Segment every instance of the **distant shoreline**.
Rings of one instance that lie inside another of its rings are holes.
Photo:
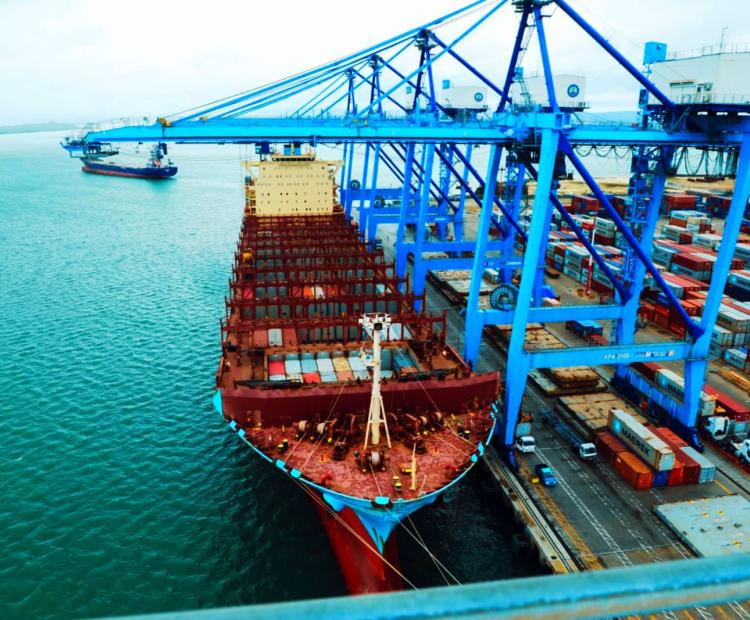
[[[56,131],[63,131],[77,129],[79,125],[71,123],[48,122],[46,123],[34,123],[0,126],[0,135],[5,134],[13,134],[30,133]]]

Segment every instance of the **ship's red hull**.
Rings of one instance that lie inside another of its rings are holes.
[[[325,508],[320,500],[315,502],[318,512],[331,543],[347,587],[350,594],[358,595],[403,590],[403,582],[400,573],[396,538],[395,534],[390,536],[385,544],[382,556],[377,550],[369,535],[354,511],[347,507],[337,513],[333,513]]]

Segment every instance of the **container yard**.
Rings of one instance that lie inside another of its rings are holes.
[[[552,590],[565,581],[590,585],[541,617],[750,618],[750,590],[737,587],[750,579],[750,500],[750,51],[731,48],[675,55],[665,42],[643,41],[643,58],[629,60],[567,0],[479,0],[386,41],[261,87],[167,117],[88,129],[62,143],[69,154],[88,159],[123,143],[236,144],[245,149],[241,228],[220,324],[213,406],[239,445],[252,451],[259,476],[275,476],[312,501],[350,594],[383,596],[383,617],[400,616],[398,590],[415,588],[398,545],[399,535],[413,538],[459,602],[475,585],[463,584],[432,550],[441,532],[473,523],[470,510],[448,523],[439,519],[441,502],[459,500],[470,469],[482,470],[486,492],[499,502],[496,523],[512,524],[514,557],[538,559]],[[562,18],[628,77],[638,112],[631,122],[607,122],[585,114],[594,83],[578,72],[554,73],[546,24]],[[484,74],[460,43],[503,15],[513,22],[506,67],[500,76]],[[707,585],[683,564],[708,567],[719,556],[738,572]],[[543,586],[504,602],[532,607],[548,605]],[[615,158],[630,162],[628,175],[618,179],[597,173]],[[434,607],[412,611],[419,617],[453,617],[438,595]],[[652,577],[655,562],[681,586],[670,588]],[[422,537],[410,516],[419,509],[433,534]],[[542,73],[523,72],[530,45]],[[599,605],[578,609],[575,601],[600,591]],[[314,573],[314,561],[303,549],[295,560]],[[273,107],[279,102],[299,106],[293,115]],[[677,65],[684,80],[663,79]],[[640,603],[617,590],[626,582]],[[334,616],[352,603],[332,601]],[[473,613],[486,613],[484,591]],[[460,559],[472,564],[471,548]],[[318,149],[335,153],[319,160]]]

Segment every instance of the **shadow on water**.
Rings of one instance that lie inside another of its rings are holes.
[[[436,586],[455,582],[450,575],[442,574],[429,554],[417,539],[421,537],[427,548],[460,583],[476,582],[546,574],[548,570],[539,564],[534,552],[515,554],[513,548],[513,536],[518,533],[512,514],[501,502],[499,488],[480,467],[475,467],[462,481],[461,485],[448,491],[441,500],[413,515],[411,524],[407,521],[406,525],[414,536],[399,527],[399,539],[401,563],[405,574],[412,577],[418,587]]]

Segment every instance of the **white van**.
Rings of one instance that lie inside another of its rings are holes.
[[[535,452],[536,445],[535,440],[532,436],[525,435],[517,438],[515,444],[517,450],[522,453],[531,453]]]

